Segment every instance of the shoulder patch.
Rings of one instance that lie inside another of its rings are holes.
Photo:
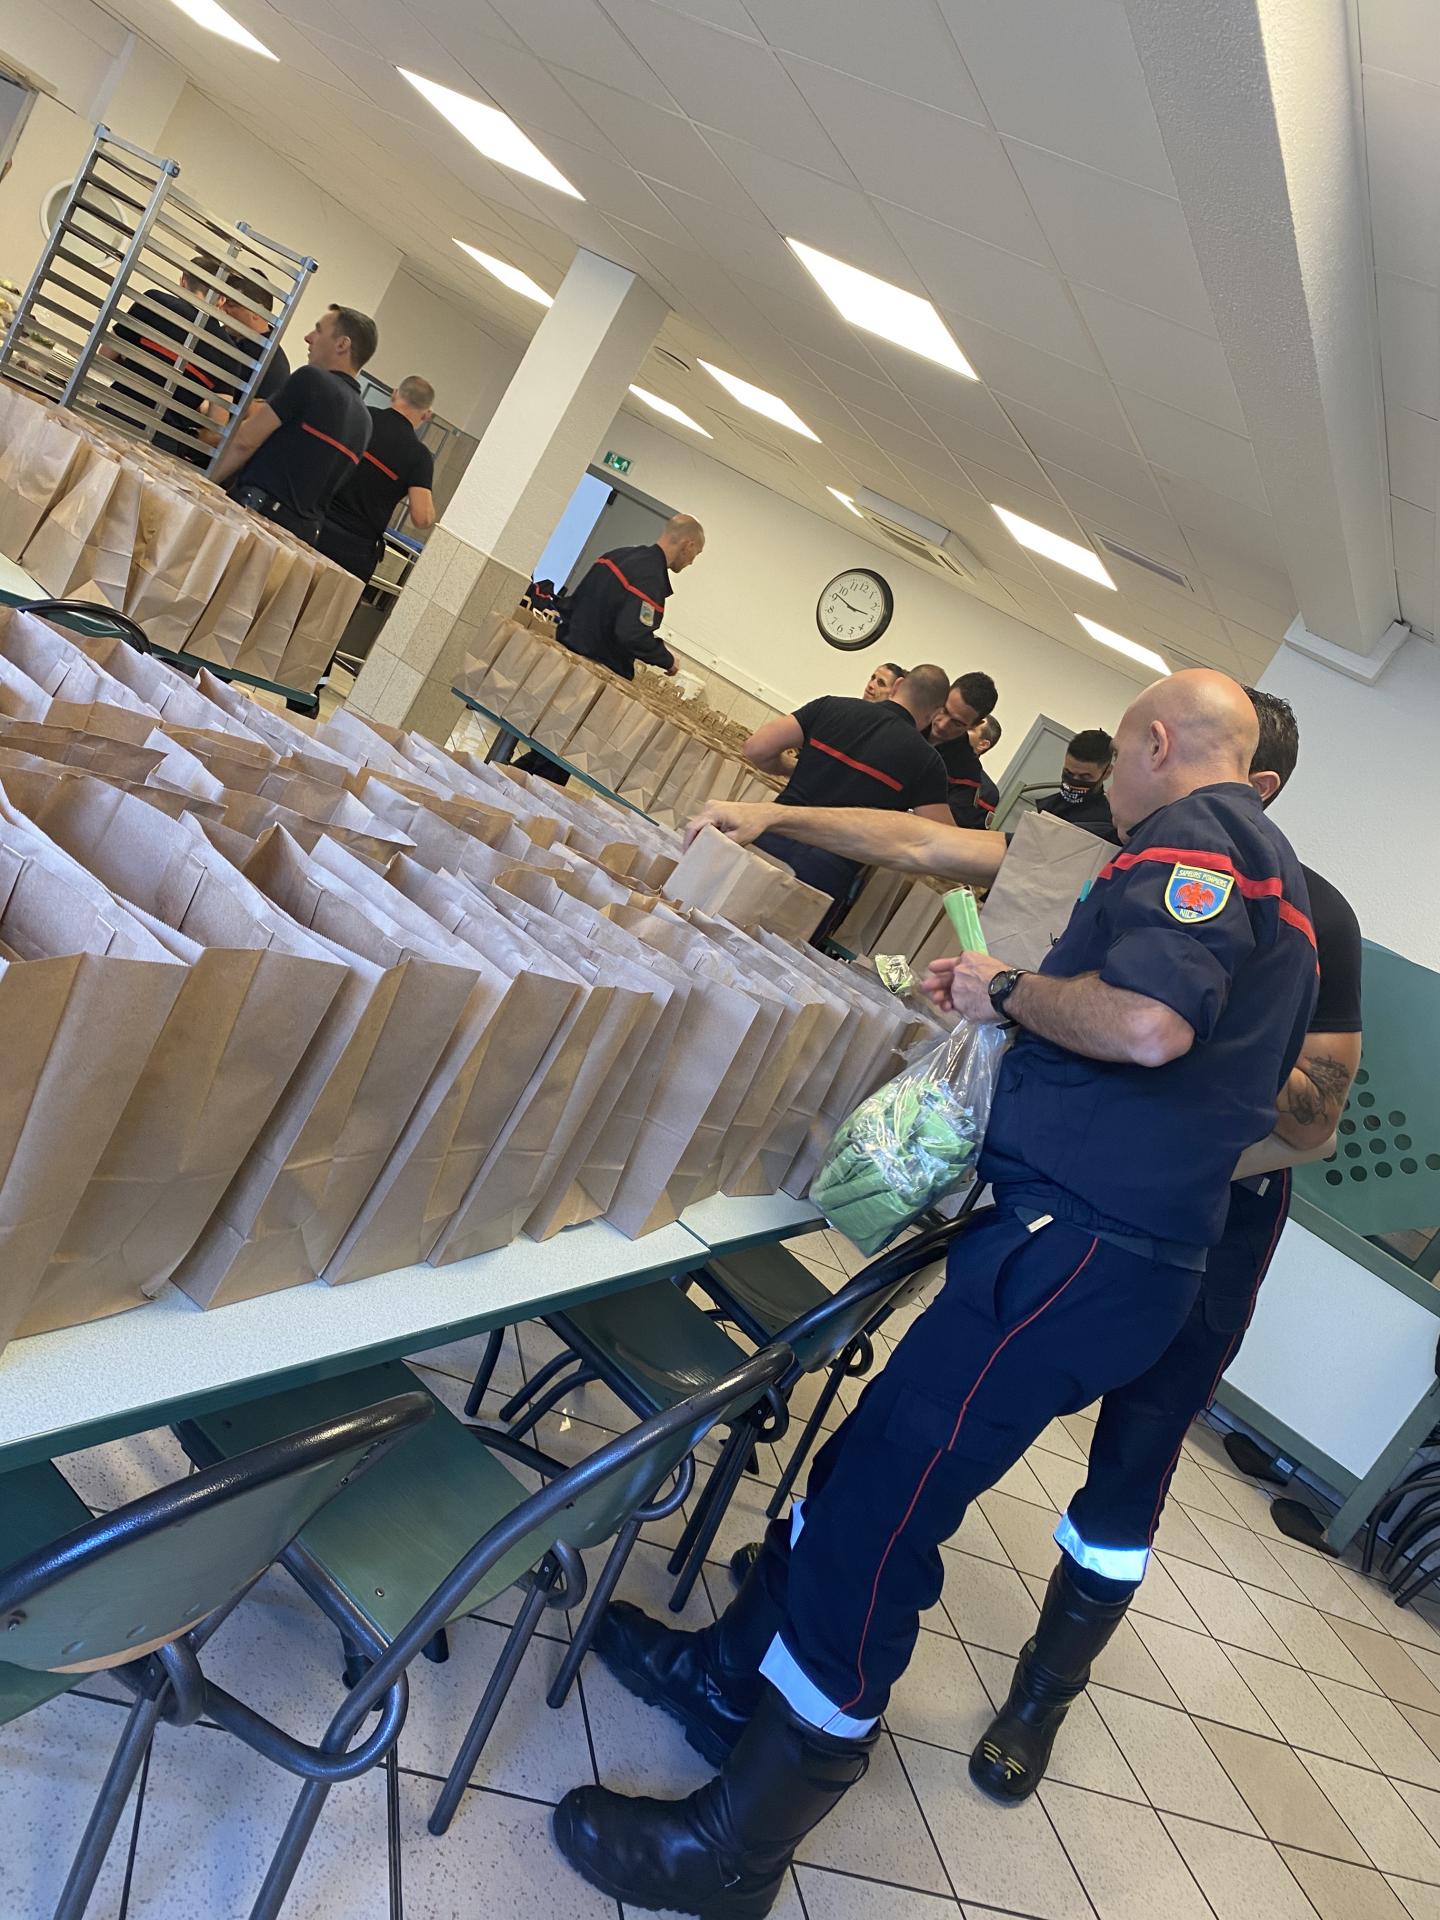
[[[1234,886],[1234,876],[1214,869],[1177,863],[1173,868],[1164,890],[1164,904],[1170,916],[1185,925],[1211,920],[1222,911]]]
[[[638,614],[641,622],[645,627],[652,629],[656,626],[656,610],[649,602],[643,602]]]

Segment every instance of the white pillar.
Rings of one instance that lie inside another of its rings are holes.
[[[447,738],[459,711],[450,689],[474,632],[494,613],[516,603],[555,525],[652,344],[666,313],[663,301],[631,272],[581,249],[507,388],[445,514],[434,530],[347,703],[359,713],[439,739]]]

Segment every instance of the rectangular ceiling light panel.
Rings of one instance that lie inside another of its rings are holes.
[[[777,423],[818,443],[820,437],[779,397],[702,359],[697,363],[731,394],[740,403]]]
[[[553,298],[529,276],[509,263],[457,238],[455,244],[485,270],[512,290],[537,303],[548,307],[553,305]]]
[[[936,362],[971,380],[978,377],[931,302],[790,237],[787,244],[844,318],[853,325]]]
[[[713,438],[710,432],[676,405],[663,398],[635,385],[628,387],[629,393],[655,412],[682,425],[704,437]]]
[[[585,197],[561,174],[511,118],[500,110],[399,67],[397,71],[483,155],[506,169],[534,179],[578,200]]]
[[[1077,622],[1096,641],[1154,670],[1157,674],[1168,676],[1171,670],[1167,662],[1156,652],[1082,615],[1076,615]]]
[[[1018,543],[1045,558],[1078,572],[1110,590],[1115,590],[1115,584],[1093,549],[1070,540],[999,505],[991,503],[993,511]]]
[[[279,58],[214,0],[173,0],[173,4],[196,24],[205,30],[220,36],[239,46],[273,61]]]

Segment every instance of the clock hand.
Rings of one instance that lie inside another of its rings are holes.
[[[860,614],[866,611],[857,607],[841,596],[836,597],[841,599],[841,603],[847,607],[850,611]]]

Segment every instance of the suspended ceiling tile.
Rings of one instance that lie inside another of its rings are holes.
[[[859,78],[787,56],[784,63],[862,187],[877,197],[1036,260],[1049,261],[1049,248],[995,132],[935,107],[903,100]]]
[[[1431,508],[1437,497],[1437,422],[1399,406],[1390,406],[1386,411],[1390,487],[1392,493],[1418,506]]]
[[[752,205],[747,195],[689,122],[678,114],[643,107],[627,94],[577,74],[560,75],[566,90],[602,131],[615,152],[644,175],[736,213],[746,213]]]
[[[1071,279],[1150,308],[1184,324],[1213,334],[1214,324],[1185,219],[1177,200],[1012,139],[1005,142],[1008,152],[1062,271]]]
[[[920,422],[914,419],[909,429],[877,415],[866,414],[857,409],[853,415],[864,432],[892,457],[944,482],[957,483],[962,477],[961,470],[953,455],[934,438],[920,430]]]
[[[1157,465],[1186,476],[1212,490],[1266,513],[1270,509],[1252,445],[1247,438],[1232,434],[1149,397],[1120,389],[1120,396],[1145,456]]]
[[[1440,301],[1434,289],[1381,272],[1376,277],[1381,344],[1382,384],[1387,405],[1407,407],[1434,420],[1440,413]]]
[[[1417,578],[1433,574],[1435,559],[1435,514],[1397,497],[1392,499],[1392,517],[1396,572]]]
[[[662,107],[675,107],[672,96],[595,0],[546,0],[542,7],[529,0],[494,0],[495,6],[520,39],[538,56],[570,74],[583,75],[591,82],[602,83],[635,100]],[[448,44],[457,44],[442,33]]]
[[[1052,484],[1087,531],[1102,531],[1145,556],[1188,573],[1192,564],[1185,538],[1164,506],[1151,510],[1082,477],[1057,468],[1051,471]]]
[[[1276,643],[1282,639],[1294,611],[1293,604],[1287,609],[1274,607],[1262,600],[1258,600],[1224,583],[1215,583],[1212,596],[1217,609],[1229,624],[1248,630]]]
[[[1034,408],[1012,401],[1007,408],[1018,433],[1047,467],[1077,474],[1155,511],[1161,507],[1160,496],[1146,463],[1140,456],[1074,428]]]
[[[1245,433],[1246,424],[1221,346],[1212,334],[1178,324],[1153,311],[1084,286],[1074,288],[1075,297],[1104,364],[1116,383],[1149,395],[1232,432]]]
[[[920,293],[914,272],[898,243],[861,190],[843,185],[811,171],[771,157],[730,136],[711,132],[706,141],[735,176],[760,211],[781,236],[791,236],[909,291]],[[818,291],[792,255],[795,285],[813,293]]]
[[[1009,334],[1028,345],[1084,365],[1095,365],[1095,352],[1060,276],[1046,267],[914,213],[881,202],[879,212],[896,235],[934,302],[952,312]]]
[[[1020,401],[1130,452],[1134,449],[1133,436],[1108,375],[1042,351],[999,330],[956,320],[953,325],[980,377],[1003,402]]]
[[[820,381],[848,407],[859,408],[873,415],[878,415],[913,432],[921,431],[921,422],[906,396],[873,366],[866,372],[812,350],[804,349],[804,357]]]
[[[1440,172],[1440,88],[1370,68],[1363,77],[1366,147],[1376,268],[1433,286],[1440,285],[1440,229],[1435,218],[1434,183]],[[1439,16],[1432,31],[1440,38]]]
[[[1173,181],[1122,5],[1102,0],[941,0],[941,6],[991,117],[1000,130],[1145,187],[1173,193]]]
[[[933,0],[889,0],[885,6],[839,3],[829,0],[746,0],[747,8],[767,41],[777,49],[803,56],[850,75],[862,77],[911,100],[926,102],[983,123],[985,110],[953,40],[933,6]]]
[[[1358,8],[1362,58],[1367,66],[1375,65],[1440,85],[1440,38],[1436,32],[1435,11],[1429,0],[1362,0]]]
[[[955,457],[966,463],[974,462],[1040,492],[1046,491],[1048,483],[1040,464],[1018,435],[1003,437],[983,432],[951,418],[937,415],[929,422],[936,439]]]
[[[977,462],[968,460],[960,462],[962,470],[987,503],[1001,506],[1068,539],[1083,543],[1084,536],[1073,516],[1054,491],[1047,476],[1037,467],[1035,484],[1028,485],[1014,480]],[[1037,556],[1029,555],[1033,565],[1037,560]]]
[[[877,337],[869,337],[868,348],[873,364],[905,392],[920,415],[933,423],[936,415],[946,415],[969,423],[984,431],[1004,438],[1011,432],[1003,407],[980,380],[970,380],[941,365]],[[943,316],[963,351],[968,351],[963,325],[952,316]]]
[[[741,217],[699,201],[677,189],[658,183],[654,190],[688,235],[690,243],[732,273],[742,273],[794,298],[805,283],[796,284],[803,271],[774,228],[754,209],[750,217]]]
[[[845,180],[844,164],[773,52],[763,45],[710,27],[647,0],[606,0],[606,11],[666,85],[684,112],[701,124],[747,139],[780,157]]]
[[[751,36],[755,34],[754,24],[741,0],[659,0],[660,4],[672,11],[718,28]]]

